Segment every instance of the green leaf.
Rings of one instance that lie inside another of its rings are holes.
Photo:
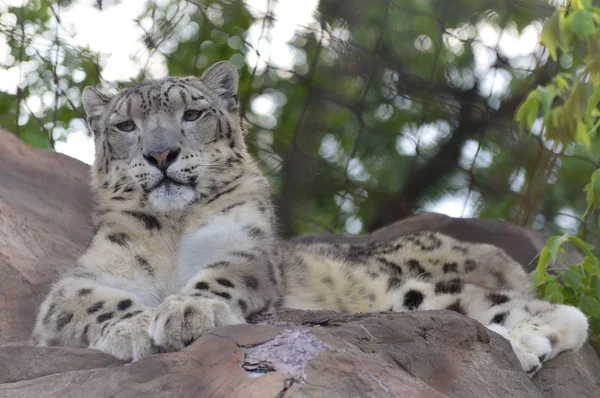
[[[593,111],[596,107],[600,101],[600,85],[596,87],[595,88],[592,94],[588,100],[587,107],[585,115],[585,121],[589,120],[590,117]]]
[[[558,256],[558,254],[561,249],[562,244],[569,239],[569,236],[566,234],[561,236],[554,236],[548,239],[545,245],[540,254],[536,268],[536,277],[537,281],[541,281],[548,277],[545,271],[547,267],[550,262],[554,263]]]
[[[595,275],[591,277],[591,281],[590,285],[592,292],[592,293],[595,297],[600,299],[600,276],[596,275]]]
[[[583,288],[582,276],[581,274],[572,269],[568,269],[562,273],[562,277],[566,285],[571,286],[578,294]]]
[[[600,262],[597,257],[593,256],[586,256],[583,261],[582,266],[587,275],[600,275]]]
[[[590,149],[591,145],[591,141],[590,136],[589,136],[587,127],[584,122],[580,121],[577,124],[576,128],[575,141],[582,144],[588,149]]]
[[[532,99],[525,117],[526,126],[530,129],[531,129],[537,117],[538,112],[539,108],[539,99],[536,94]]]
[[[539,99],[537,95],[537,91],[533,90],[527,97],[525,101],[521,103],[515,114],[515,118],[520,124],[521,131],[525,128],[530,129],[535,121],[538,113],[539,105]]]
[[[575,290],[569,287],[562,286],[561,291],[562,295],[563,293],[564,299],[564,303],[576,303],[579,296],[579,294],[576,294]]]
[[[558,303],[560,304],[564,303],[564,297],[560,290],[560,285],[559,285],[555,283],[551,283],[547,285],[546,286],[544,293],[544,297],[548,300],[554,303]]]
[[[587,82],[581,82],[574,87],[571,93],[565,102],[564,106],[568,116],[574,120],[578,120],[586,115],[587,110],[589,101],[594,91],[594,87],[591,83]]]
[[[536,266],[536,279],[541,282],[547,273],[545,271],[549,263],[550,257],[550,251],[547,247],[547,244],[542,250],[539,257],[538,262]]]
[[[550,55],[555,62],[557,59],[557,49],[560,43],[560,12],[555,12],[548,20],[544,26],[541,33],[540,42],[547,48]]]
[[[582,11],[576,11],[572,13],[569,17],[571,20],[571,25],[574,33],[582,39],[592,36],[595,32],[594,15],[591,11],[584,10]]]
[[[590,330],[592,334],[597,336],[600,335],[600,318],[591,318],[589,321],[590,326]]]
[[[582,296],[580,300],[580,308],[588,315],[592,316],[596,318],[600,318],[600,302],[597,298],[589,296]]]
[[[546,115],[550,112],[552,108],[552,104],[556,96],[556,89],[552,86],[548,86],[544,87],[540,87],[537,89],[540,106],[542,114]]]
[[[554,236],[548,239],[545,247],[549,248],[550,254],[550,259],[553,264],[556,260],[562,245],[569,239],[569,235],[565,234],[560,236]]]
[[[574,244],[588,256],[593,257],[594,257],[593,251],[595,247],[592,245],[584,241],[580,238],[575,236],[568,236],[568,241]]]
[[[559,74],[554,80],[558,90],[563,91],[568,89],[569,87],[569,83],[567,79],[565,74],[563,73],[564,74]]]
[[[532,283],[532,287],[535,289],[538,289],[544,286],[549,283],[556,283],[557,277],[554,275],[549,274],[545,274],[539,279],[536,278]],[[535,277],[535,273],[533,273],[534,275],[534,279]]]
[[[581,10],[582,9],[591,8],[592,4],[592,0],[571,0],[571,3],[574,8],[577,9]]]
[[[600,168],[593,173],[590,181],[584,188],[584,192],[586,192],[586,196],[587,206],[586,210],[584,214],[585,215],[592,209],[598,206],[600,199]]]

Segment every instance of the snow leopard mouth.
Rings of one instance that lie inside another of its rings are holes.
[[[148,192],[151,192],[162,187],[163,187],[168,191],[173,188],[180,187],[185,187],[194,188],[195,184],[193,182],[189,183],[177,180],[167,175],[165,175],[161,180],[148,189]]]

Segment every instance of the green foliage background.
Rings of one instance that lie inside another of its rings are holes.
[[[584,146],[557,152],[542,135],[520,136],[513,121],[513,113],[529,91],[552,80],[559,72],[577,69],[576,59],[560,68],[541,47],[526,55],[516,55],[482,42],[479,31],[489,25],[500,35],[520,36],[525,29],[539,29],[555,9],[545,0],[498,1],[456,0],[320,0],[311,26],[298,26],[290,44],[295,62],[290,70],[281,70],[267,60],[268,69],[245,64],[248,55],[258,50],[246,40],[250,26],[260,27],[262,38],[268,40],[278,17],[275,0],[265,0],[271,11],[258,16],[241,0],[163,1],[146,3],[146,9],[137,19],[147,32],[140,39],[152,54],[165,56],[169,75],[196,75],[213,62],[229,58],[239,67],[241,96],[251,150],[263,163],[276,186],[283,232],[287,235],[315,232],[361,233],[419,212],[450,195],[464,199],[469,215],[506,220],[554,233],[558,231],[557,221],[572,219],[571,225],[585,236],[599,232],[595,214],[583,223],[585,200],[580,191],[598,163]],[[11,57],[0,69],[19,69],[20,83],[17,92],[0,91],[0,125],[33,146],[49,148],[81,125],[83,116],[79,98],[83,86],[122,87],[132,82],[105,81],[102,76],[108,55],[68,44],[60,15],[73,6],[70,1],[31,0],[23,7],[0,7],[0,36],[10,47]],[[277,103],[271,116],[254,113],[251,101],[262,95]],[[88,6],[108,9],[120,1],[81,1]],[[44,98],[41,110],[32,113],[27,104],[32,97]],[[490,90],[499,75],[508,85],[503,89]],[[136,81],[150,76],[141,64]],[[183,34],[192,25],[194,34]]]
[[[563,153],[570,149],[579,147],[582,153],[595,154],[595,141],[600,123],[600,112],[597,108],[600,100],[600,9],[590,0],[573,0],[558,9],[547,21],[541,34],[541,41],[554,61],[567,56],[577,68],[564,68],[556,74],[550,82],[532,91],[518,109],[516,117],[522,129],[532,129],[536,119],[541,117],[543,138],[552,144],[553,150]],[[587,315],[590,322],[590,330],[593,335],[600,336],[600,260],[594,251],[595,247],[576,236],[566,234],[550,238],[540,254],[536,270],[532,275],[539,295],[554,302],[578,306]],[[584,217],[594,212],[600,203],[600,168],[592,174],[584,189],[587,204]],[[568,243],[574,244],[585,256],[580,260],[569,258],[562,246]],[[563,255],[567,268],[552,268],[559,255]]]
[[[573,75],[587,62],[584,48],[548,47],[552,56],[540,45],[531,54],[517,54],[483,40],[481,32],[490,26],[497,34],[519,38],[526,30],[540,31],[559,3],[542,0],[483,1],[471,0],[320,0],[311,26],[297,26],[295,37],[290,43],[295,62],[290,70],[282,70],[266,59],[267,69],[245,63],[251,53],[259,57],[257,48],[247,41],[250,27],[260,27],[261,37],[268,40],[278,19],[275,0],[265,0],[270,11],[258,16],[248,4],[239,0],[149,1],[137,21],[146,28],[141,40],[151,54],[164,56],[169,75],[198,75],[211,63],[228,58],[239,67],[241,97],[251,151],[261,160],[276,186],[283,232],[288,235],[316,232],[356,233],[365,232],[416,213],[450,195],[464,199],[468,215],[509,221],[554,234],[567,225],[572,233],[597,244],[599,228],[597,213],[585,213],[587,202],[582,190],[598,166],[599,142],[574,124],[579,139],[560,135],[573,129],[572,121],[549,126],[545,113],[555,101],[563,101],[574,87]],[[0,5],[0,38],[10,47],[10,56],[0,69],[19,71],[19,89],[0,91],[0,125],[33,146],[51,148],[72,131],[81,128],[84,117],[79,99],[83,86],[92,85],[112,89],[129,85],[131,81],[106,81],[102,75],[108,55],[69,44],[60,15],[73,6],[71,1],[31,0],[22,7]],[[597,23],[597,13],[590,11],[571,20],[573,40],[582,39]],[[268,98],[276,105],[271,115],[256,114],[251,104],[258,98]],[[109,9],[120,1],[81,1],[89,7]],[[520,103],[530,98],[518,116],[524,130],[535,134],[521,134],[513,117]],[[532,90],[552,84],[562,93],[538,90],[534,100],[527,96]],[[41,109],[33,112],[28,105],[32,97],[43,98]],[[588,112],[573,102],[563,112]],[[150,76],[148,69],[141,65],[136,81]],[[582,86],[580,93],[585,96],[594,87]],[[497,81],[506,82],[506,87],[493,88]],[[545,45],[554,37],[546,31]],[[192,25],[193,34],[183,33]]]

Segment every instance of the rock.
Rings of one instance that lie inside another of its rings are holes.
[[[22,340],[27,337],[33,327],[37,307],[46,294],[50,282],[82,253],[92,237],[90,218],[89,167],[74,159],[48,151],[34,150],[18,140],[16,136],[0,130],[0,339],[0,343]]]
[[[30,373],[31,366],[18,366],[0,387],[0,396],[113,396],[154,396],[199,397],[206,396],[229,397],[235,396],[246,397],[306,396],[347,397],[360,396],[383,397],[396,396],[421,397],[503,397],[508,396],[537,397],[540,393],[521,370],[508,342],[476,322],[451,312],[425,312],[399,315],[391,313],[348,315],[330,313],[326,316],[293,310],[283,310],[262,319],[270,324],[232,326],[215,329],[181,352],[153,356],[129,365],[120,364],[103,354],[80,349],[9,346],[0,350],[0,358],[9,359],[6,350],[37,364],[37,373]],[[38,351],[38,357],[45,360],[32,361],[32,351]],[[300,325],[290,320],[304,318]]]
[[[397,397],[595,397],[600,387],[600,360],[589,344],[579,352],[562,354],[550,362],[530,381],[524,374],[507,341],[475,321],[445,310],[410,313],[342,314],[329,311],[282,310],[256,316],[249,325],[230,326],[212,330],[182,352],[156,355],[128,364],[93,350],[56,347],[31,347],[27,342],[37,309],[51,282],[84,250],[92,235],[89,219],[90,198],[87,186],[89,168],[80,162],[55,153],[30,149],[10,134],[0,131],[0,326],[0,397],[79,397],[83,396],[164,397]],[[383,239],[419,230],[438,230],[464,240],[493,243],[503,248],[526,267],[544,244],[544,238],[536,232],[503,223],[469,219],[456,219],[434,214],[425,214],[402,221],[363,237],[301,237],[295,239],[356,240]]]
[[[545,364],[541,371],[532,380],[544,398],[573,397],[590,397],[599,395],[600,387],[600,362],[597,354],[590,344],[586,344],[580,351],[562,353],[554,359]]]

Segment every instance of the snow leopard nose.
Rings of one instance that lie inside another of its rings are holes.
[[[171,148],[173,149],[168,149],[162,152],[150,152],[144,155],[145,160],[151,165],[154,166],[163,171],[166,171],[169,166],[175,162],[181,152],[180,148]]]

